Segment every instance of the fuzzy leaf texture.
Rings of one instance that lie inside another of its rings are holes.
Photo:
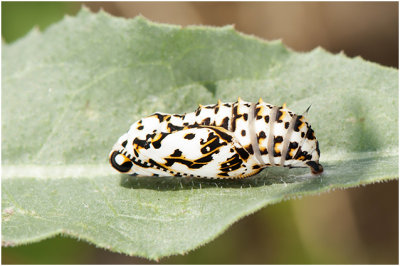
[[[112,251],[154,259],[174,254],[183,254],[215,238],[237,220],[263,207],[289,198],[398,178],[398,71],[356,58],[350,59],[343,54],[333,55],[319,48],[307,53],[296,53],[283,46],[280,41],[268,42],[238,33],[230,26],[220,28],[197,26],[182,28],[177,26],[153,23],[141,17],[130,19],[116,18],[102,12],[95,15],[84,9],[75,17],[67,17],[44,32],[33,31],[20,40],[2,47],[2,245],[11,246],[38,241],[61,233],[85,240]],[[226,102],[236,100],[238,96],[247,101],[257,101],[259,97],[274,105],[286,103],[291,110],[300,114],[312,103],[308,118],[320,142],[321,162],[326,172],[320,177],[311,177],[308,169],[268,168],[256,176],[243,180],[213,180],[174,178],[137,178],[120,175],[108,165],[108,155],[114,143],[135,121],[154,112],[181,113],[194,111],[198,104],[214,104],[219,99]]]

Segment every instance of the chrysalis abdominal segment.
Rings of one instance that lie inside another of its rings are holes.
[[[184,115],[156,113],[138,121],[131,126],[128,132],[119,138],[112,150],[109,157],[111,165],[120,172],[140,176],[190,176],[210,178],[244,178],[258,173],[268,166],[298,167],[310,167],[312,174],[319,174],[323,172],[323,168],[319,163],[320,152],[318,142],[310,125],[304,116],[294,114],[284,105],[280,107],[265,103],[261,99],[256,103],[245,102],[239,98],[237,102],[231,103],[223,103],[219,101],[214,105],[201,106],[194,112],[183,114]]]

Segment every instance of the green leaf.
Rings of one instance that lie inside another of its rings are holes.
[[[61,233],[90,241],[96,245],[113,251],[155,259],[173,254],[183,254],[213,239],[238,219],[263,207],[289,198],[398,178],[398,71],[356,58],[351,60],[342,54],[332,55],[319,48],[307,53],[296,53],[284,47],[279,41],[267,42],[238,33],[231,26],[219,28],[195,26],[183,28],[176,26],[153,23],[141,17],[130,20],[112,17],[104,13],[92,14],[84,9],[75,18],[68,17],[41,33],[34,31],[12,45],[2,45],[2,235],[3,245],[10,246],[37,241]],[[300,114],[312,103],[308,117],[319,140],[325,174],[313,178],[307,169],[268,168],[256,176],[243,180],[211,180],[176,178],[135,178],[117,174],[108,164],[108,154],[113,144],[135,121],[156,111],[178,113],[194,111],[198,103],[211,104],[218,100],[235,101],[238,96],[248,101],[256,101],[260,97],[276,106],[286,102],[293,111]]]

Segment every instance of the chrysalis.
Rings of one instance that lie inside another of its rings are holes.
[[[286,108],[286,104],[280,107],[265,103],[261,99],[256,103],[245,102],[239,98],[237,102],[231,103],[223,103],[219,101],[214,105],[201,106],[194,112],[183,114],[184,115],[156,113],[140,120],[133,124],[127,133],[121,136],[114,146],[109,157],[110,163],[118,172],[141,176],[184,176],[212,178],[243,178],[257,174],[265,168],[270,166],[297,167],[310,167],[312,174],[319,174],[323,172],[323,167],[319,163],[320,152],[318,142],[310,125],[303,115],[296,115]]]

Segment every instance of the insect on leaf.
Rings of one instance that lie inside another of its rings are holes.
[[[342,54],[333,55],[319,48],[307,53],[297,53],[288,49],[278,41],[267,42],[238,33],[231,27],[216,28],[199,26],[181,27],[150,22],[142,17],[131,19],[116,18],[102,12],[94,15],[84,8],[76,17],[67,17],[42,33],[33,31],[19,41],[2,47],[2,245],[11,246],[34,242],[59,234],[74,236],[113,251],[155,259],[174,254],[183,254],[215,238],[237,220],[265,206],[288,198],[398,178],[398,115],[398,70],[367,62],[360,58],[350,59]],[[210,180],[170,177],[163,178],[133,177],[119,174],[108,164],[108,155],[115,141],[137,120],[155,112],[178,113],[192,112],[197,104],[214,104],[220,99],[224,102],[235,102],[238,96],[255,103],[260,96],[267,102],[280,106],[285,102],[294,113],[301,114],[312,103],[312,108],[307,115],[318,138],[321,153],[320,162],[324,167],[324,174],[313,178],[307,169],[268,168],[259,174],[244,180]]]

